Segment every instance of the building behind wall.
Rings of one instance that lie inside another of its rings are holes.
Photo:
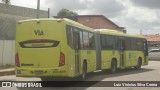
[[[76,16],[70,16],[64,17],[54,16],[54,18],[68,18],[72,20],[76,21],[86,26],[90,27],[94,29],[111,29],[116,30],[121,32],[125,32],[126,33],[125,29],[123,28],[125,27],[121,27],[117,25],[113,22],[104,16],[102,15],[80,15]]]
[[[150,49],[160,49],[160,34],[147,34],[149,35],[144,35],[146,38],[148,42],[149,48]]]
[[[11,5],[7,5],[3,4],[0,3],[0,40],[11,40],[15,39],[15,35],[16,21],[20,20],[31,19],[36,18],[37,10],[35,9],[28,8]],[[48,12],[46,11],[44,11],[40,10],[40,18],[47,18],[48,16]]]

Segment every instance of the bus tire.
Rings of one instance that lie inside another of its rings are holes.
[[[87,72],[87,63],[85,61],[83,64],[82,71],[81,79],[83,82],[86,78]]]
[[[110,73],[112,74],[116,73],[117,69],[117,64],[116,60],[112,60],[111,64]]]
[[[137,64],[137,66],[133,67],[138,70],[141,69],[142,64],[142,60],[143,59],[139,58]]]

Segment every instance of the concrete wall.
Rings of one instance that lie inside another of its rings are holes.
[[[10,5],[1,4],[0,2],[0,40],[14,40],[15,38],[15,37],[16,21],[28,19],[32,19],[37,17],[36,16],[37,10],[35,9],[28,8],[16,6]],[[46,11],[42,11],[41,9],[40,14],[40,18],[47,18],[48,16],[48,12]]]
[[[20,20],[31,19],[37,18],[36,17],[37,10],[35,9],[28,8],[16,6],[11,5],[7,5],[0,3],[0,66],[5,65],[15,65],[15,40],[14,42],[15,36],[16,22]],[[40,18],[47,18],[48,16],[48,12],[46,11],[44,11],[40,10]]]
[[[12,5],[8,5],[2,4],[0,2],[0,6],[1,10],[0,8],[0,13],[7,14],[15,16],[18,16],[32,18],[36,18],[36,16],[37,10],[35,9],[23,7],[16,6]],[[48,15],[47,11],[40,10],[40,17],[42,18],[46,18]]]
[[[15,41],[13,40],[0,40],[0,66],[11,65],[15,65]]]

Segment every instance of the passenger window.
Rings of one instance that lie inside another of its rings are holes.
[[[80,31],[80,48],[83,49],[84,48],[83,39],[83,33],[84,32]]]
[[[89,48],[89,39],[88,32],[84,31],[83,32],[83,36],[84,48],[85,49]]]
[[[114,36],[106,36],[106,46],[108,50],[112,50],[117,49],[116,44],[116,40]]]
[[[101,47],[103,50],[107,48],[106,44],[106,40],[105,35],[101,35]]]
[[[94,38],[94,34],[93,33],[89,33],[89,47],[92,49],[94,49],[95,45]]]
[[[137,50],[143,50],[143,46],[142,41],[141,39],[137,39]]]
[[[66,31],[67,39],[67,43],[72,49],[73,47],[73,45],[72,40],[73,40],[72,36],[72,32],[71,28],[72,30],[71,26],[67,25],[66,26]]]

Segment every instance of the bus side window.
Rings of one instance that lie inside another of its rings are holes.
[[[143,51],[141,50],[143,50],[143,46],[142,41],[141,39],[137,39],[137,50]]]
[[[102,50],[106,50],[107,47],[106,42],[106,36],[105,35],[101,35],[101,46]]]
[[[131,50],[131,42],[130,38],[125,38],[125,50]]]
[[[131,50],[137,50],[137,45],[134,45],[137,43],[137,39],[135,38],[130,38],[131,44]]]
[[[78,50],[79,48],[80,50],[80,37],[78,28],[74,27],[72,28],[73,38],[73,45],[74,49]]]
[[[81,31],[79,31],[80,35],[80,49],[83,49],[84,48],[83,39],[83,32]]]
[[[72,30],[71,26],[67,25],[66,28],[67,41],[67,43],[72,49],[73,47],[73,45],[72,40],[73,40],[72,36],[72,32],[71,28]]]
[[[94,35],[93,33],[89,33],[89,48],[94,49],[95,48]]]
[[[116,45],[116,37],[115,36],[107,35],[106,38],[106,49],[109,50],[114,50],[118,49]]]
[[[88,32],[87,31],[83,31],[83,39],[84,45],[84,49],[88,49],[89,45],[89,39]]]
[[[124,50],[125,49],[125,45],[124,38],[120,37],[117,37],[116,42],[118,43],[115,43],[119,46],[117,46],[118,50]]]

